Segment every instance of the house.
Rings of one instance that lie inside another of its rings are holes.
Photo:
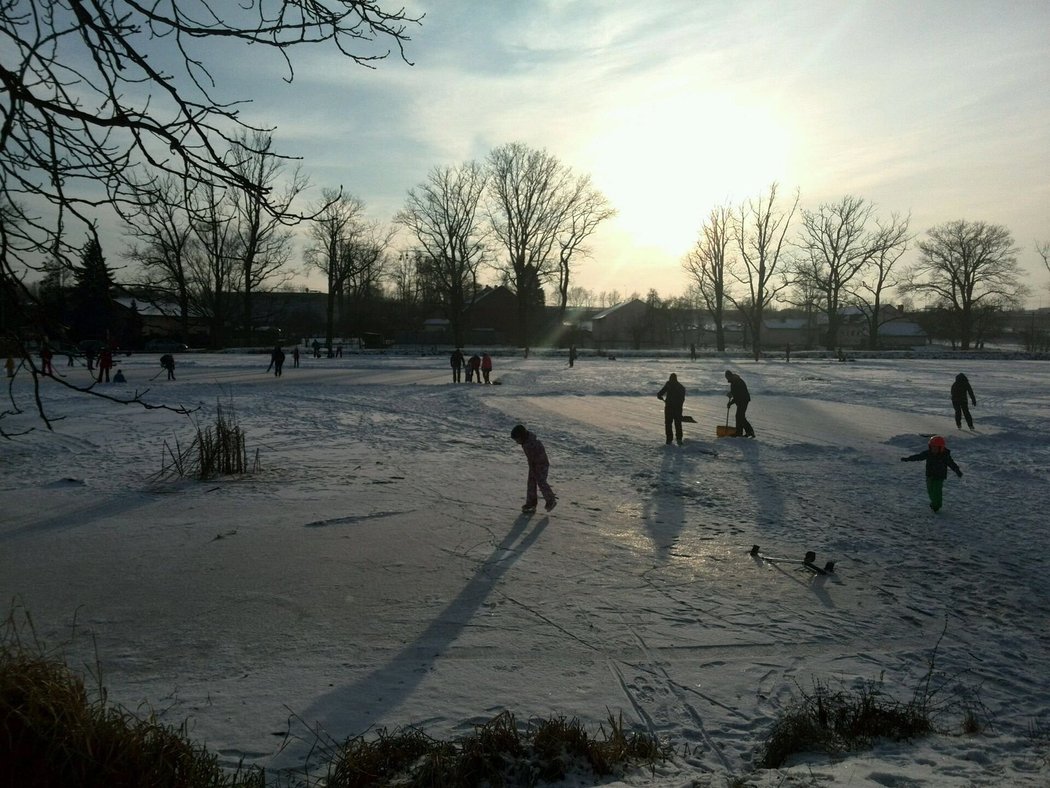
[[[783,349],[790,345],[793,349],[800,349],[812,346],[813,331],[812,320],[805,318],[777,318],[762,321],[763,331],[761,339],[762,348],[768,349]]]
[[[582,327],[589,330],[595,347],[600,349],[617,348],[639,348],[651,333],[650,310],[646,303],[639,299],[632,299],[609,308],[591,317]]]
[[[879,348],[884,350],[901,349],[910,349],[928,344],[928,336],[924,329],[915,322],[901,319],[895,319],[878,326],[878,342]]]
[[[518,329],[518,296],[506,286],[501,285],[496,287],[487,286],[479,291],[471,303],[464,309],[468,331],[468,342],[476,335],[479,341],[489,344],[504,344],[516,337]]]

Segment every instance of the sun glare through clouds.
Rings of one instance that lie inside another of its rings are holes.
[[[791,163],[793,142],[791,126],[779,117],[775,108],[747,102],[727,93],[698,93],[667,88],[656,95],[640,96],[634,101],[621,103],[608,113],[598,132],[585,146],[583,154],[597,184],[618,210],[616,234],[636,247],[679,260],[693,244],[702,223],[711,208],[727,203],[733,205],[758,195],[774,181],[783,181]],[[645,264],[645,260],[634,260],[625,264]]]

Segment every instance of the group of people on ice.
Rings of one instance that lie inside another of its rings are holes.
[[[523,448],[528,464],[526,499],[521,511],[527,514],[535,512],[538,504],[538,493],[543,495],[546,511],[550,511],[556,506],[557,499],[547,480],[549,472],[549,460],[542,442],[522,424],[518,424],[511,430],[511,438]],[[937,513],[943,506],[943,485],[950,468],[960,479],[963,473],[954,460],[943,436],[935,435],[929,438],[927,449],[918,453],[900,458],[902,462],[925,461],[926,486],[931,509]],[[683,445],[683,410],[686,392],[675,373],[671,373],[667,381],[656,395],[664,404],[665,443]],[[735,437],[755,438],[755,431],[745,415],[751,398],[743,377],[727,369],[724,375],[730,386],[727,409],[736,406]],[[976,405],[976,397],[965,374],[959,373],[952,384],[950,393],[956,426],[960,429],[964,418],[970,431],[975,429],[968,405]],[[453,354],[453,370],[456,375],[455,357],[458,350]]]
[[[87,368],[93,378],[99,383],[111,381],[111,372],[115,364],[113,348],[105,344],[96,352],[94,347],[87,348],[84,352]],[[46,340],[41,346],[39,353],[41,362],[39,367],[42,375],[54,376],[53,360],[54,352]],[[14,376],[14,359],[9,357],[7,366],[9,378]],[[74,360],[75,350],[66,351],[69,361],[68,366],[74,366]],[[123,374],[118,369],[113,382],[125,382]]]
[[[462,382],[462,375],[464,368],[466,372],[466,382],[490,384],[493,367],[492,357],[486,352],[479,355],[475,353],[467,360],[461,349],[455,348],[450,357],[450,363],[454,383]]]

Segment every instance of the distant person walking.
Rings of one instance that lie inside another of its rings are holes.
[[[954,411],[954,417],[957,428],[961,429],[962,418],[964,417],[969,429],[974,431],[974,423],[968,407],[971,402],[976,407],[976,399],[972,387],[965,374],[959,373],[956,377],[951,387],[951,400]]]
[[[943,502],[942,492],[948,469],[952,469],[960,479],[963,475],[957,464],[953,460],[942,436],[932,436],[929,441],[927,450],[918,453],[913,455],[900,458],[901,462],[926,461],[925,469],[926,483],[931,509],[935,512],[939,511]]]
[[[481,371],[486,385],[491,383],[490,377],[493,367],[492,357],[487,353],[483,353],[481,359]]]
[[[549,460],[543,444],[534,433],[530,432],[523,425],[519,424],[512,429],[511,434],[512,439],[522,447],[528,462],[529,472],[528,471],[526,500],[521,512],[528,514],[535,512],[538,504],[537,488],[544,498],[545,502],[545,510],[549,512],[554,509],[557,503],[557,499],[547,480],[549,469]]]
[[[299,368],[300,364],[300,351],[297,345],[293,349],[292,353],[293,361],[293,368]]]
[[[664,402],[664,415],[666,444],[671,445],[673,437],[677,440],[677,444],[681,446],[683,442],[682,414],[686,392],[683,385],[679,383],[676,374],[672,373],[667,381],[657,394],[657,398]]]
[[[696,359],[696,347],[695,343],[690,343],[690,359],[695,362]]]
[[[274,347],[273,351],[271,353],[271,363],[267,370],[268,372],[271,366],[274,370],[274,374],[276,378],[282,376],[283,364],[285,360],[285,354],[279,345]]]
[[[9,354],[5,363],[6,372],[8,378],[13,378],[15,374],[15,363],[13,357]]]
[[[464,356],[462,352],[458,347],[452,353],[450,357],[450,365],[452,370],[453,380],[454,383],[458,383],[462,381],[462,369],[464,365]]]
[[[729,370],[725,370],[725,377],[730,386],[728,406],[736,405],[736,417],[735,424],[737,437],[756,437],[752,426],[745,416],[751,399],[747,386],[743,379],[738,375]]]
[[[175,360],[172,354],[165,354],[160,357],[160,363],[167,373],[167,380],[176,380],[174,372],[175,368]]]
[[[100,384],[104,379],[108,384],[110,381],[110,373],[114,363],[112,350],[109,346],[105,346],[100,350],[98,361],[98,376],[97,380]]]
[[[41,372],[45,375],[53,375],[53,368],[52,364],[53,356],[53,352],[50,347],[46,343],[41,346],[40,352],[41,362]]]
[[[577,357],[577,351],[575,345],[571,345],[569,349],[568,358],[568,363],[571,369],[574,365],[575,361]]]
[[[474,381],[476,383],[481,383],[481,375],[480,371],[481,359],[476,353],[468,360],[468,373],[467,378],[468,382]]]

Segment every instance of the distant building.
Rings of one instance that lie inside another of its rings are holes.
[[[639,299],[632,299],[609,308],[594,315],[584,325],[589,328],[592,341],[596,348],[634,348],[642,346],[647,340],[647,333],[651,332],[649,309],[645,302]]]
[[[805,318],[776,318],[762,321],[763,331],[761,339],[762,347],[767,350],[776,349],[784,349],[789,345],[795,349],[811,348],[813,344],[814,326],[812,320]]]

